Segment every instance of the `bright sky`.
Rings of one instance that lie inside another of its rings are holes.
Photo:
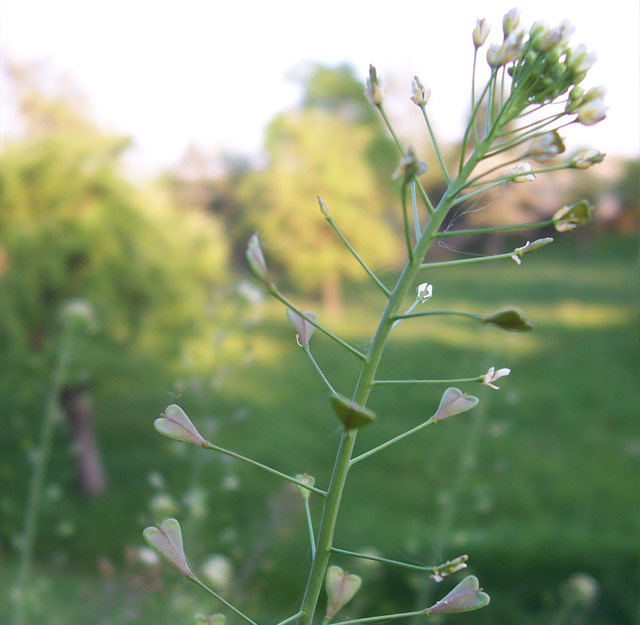
[[[407,94],[406,114],[413,115],[415,107],[408,101],[412,76],[416,73],[432,90],[429,112],[437,132],[445,139],[459,138],[468,106],[472,54],[471,33],[477,17],[486,17],[493,26],[489,42],[501,39],[501,16],[514,5],[510,2],[463,0],[436,3],[425,0],[394,0],[387,2],[352,0],[244,0],[0,0],[0,49],[5,57],[21,61],[45,60],[53,72],[67,75],[88,97],[95,120],[111,129],[135,137],[134,165],[145,172],[176,163],[188,144],[195,143],[207,151],[228,150],[252,155],[261,148],[264,126],[277,112],[295,105],[301,92],[289,76],[307,62],[316,61],[327,64],[350,63],[364,80],[370,62],[375,65],[391,91]],[[599,55],[584,86],[607,85],[608,118],[590,130],[571,126],[566,132],[568,146],[589,146],[611,154],[639,155],[639,3],[635,0],[609,0],[605,3],[582,0],[525,0],[518,3],[527,29],[536,19],[546,19],[552,26],[567,18],[577,27],[572,43],[585,43]],[[7,113],[7,82],[0,82],[0,134],[11,133],[11,116]]]

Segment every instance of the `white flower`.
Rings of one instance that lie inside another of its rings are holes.
[[[573,159],[572,164],[575,168],[582,169],[586,169],[595,164],[601,163],[604,159],[605,155],[599,151],[591,149],[580,153]]]
[[[588,52],[587,48],[585,44],[579,44],[575,49],[570,49],[567,53],[567,61],[566,59],[567,66],[577,74],[580,74],[588,71],[596,61],[597,57],[595,52]]]
[[[514,7],[505,14],[503,18],[503,31],[505,39],[514,31],[518,24],[520,19],[520,10],[516,7]]]
[[[531,173],[532,169],[531,165],[526,162],[522,162],[513,167],[509,172],[509,176],[513,176],[513,182],[518,183],[523,183],[535,180],[535,175]]]
[[[511,371],[509,368],[501,368],[496,371],[494,367],[491,367],[483,377],[483,384],[495,390],[499,390],[500,387],[494,384],[495,381],[502,377],[508,376]]]
[[[432,297],[433,291],[433,285],[428,283],[423,283],[418,286],[417,291],[417,297],[420,301],[421,304],[427,301]]]
[[[418,76],[414,76],[412,83],[412,97],[410,98],[412,102],[419,106],[426,106],[430,98],[431,94],[431,89],[427,87],[425,88],[421,82]]]
[[[577,121],[588,126],[594,125],[605,118],[607,109],[603,97],[596,97],[596,98],[588,101],[579,106],[576,111],[577,115]]]
[[[487,20],[483,18],[481,19],[477,19],[476,24],[472,34],[473,38],[474,45],[477,49],[484,44],[489,34],[491,26],[485,21]]]

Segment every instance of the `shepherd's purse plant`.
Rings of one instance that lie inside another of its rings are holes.
[[[489,45],[486,54],[490,78],[478,89],[476,79],[479,54],[489,36],[490,26],[480,18],[472,32],[473,66],[471,85],[471,112],[455,165],[448,165],[438,144],[427,113],[430,91],[417,76],[413,79],[411,101],[420,109],[447,187],[437,204],[432,202],[419,178],[428,169],[411,147],[405,147],[392,127],[384,103],[384,89],[375,68],[371,65],[366,87],[367,97],[380,114],[398,149],[399,166],[392,176],[400,180],[403,235],[406,246],[406,261],[393,285],[385,284],[346,239],[324,199],[318,197],[319,207],[328,223],[375,285],[385,302],[378,324],[364,352],[325,327],[314,312],[304,311],[277,288],[256,234],[249,241],[246,255],[249,267],[268,293],[284,305],[298,344],[328,390],[330,407],[341,424],[342,432],[330,482],[319,486],[310,474],[289,475],[206,440],[179,405],[170,405],[155,423],[156,431],[168,437],[230,456],[293,483],[300,491],[308,525],[311,559],[306,585],[292,590],[292,599],[302,592],[299,610],[278,624],[296,623],[310,625],[321,617],[326,625],[367,582],[332,563],[332,556],[370,559],[391,567],[403,567],[428,573],[436,583],[467,567],[467,555],[427,567],[335,547],[334,534],[350,469],[399,441],[441,421],[473,409],[480,400],[457,387],[480,383],[498,391],[498,381],[511,373],[509,367],[493,368],[474,376],[448,380],[426,379],[379,379],[377,371],[395,327],[402,323],[424,323],[430,315],[455,315],[505,331],[529,332],[534,326],[517,308],[506,308],[488,314],[430,307],[430,300],[437,298],[432,278],[440,267],[486,262],[523,262],[525,256],[553,242],[551,236],[530,241],[524,236],[519,246],[501,253],[439,262],[424,262],[430,247],[448,237],[509,231],[526,231],[546,227],[562,234],[590,221],[592,208],[586,199],[558,209],[550,219],[537,222],[459,230],[443,227],[452,210],[494,188],[512,184],[533,184],[540,174],[567,169],[583,170],[602,161],[605,155],[592,149],[567,158],[560,130],[577,123],[591,127],[606,116],[605,87],[582,88],[582,84],[596,56],[583,45],[569,47],[573,27],[566,21],[552,29],[544,22],[535,22],[527,32],[521,25],[519,9],[511,9],[502,20],[502,42]],[[353,455],[359,428],[376,423],[377,415],[367,404],[372,391],[378,385],[412,385],[441,384],[447,387],[429,419],[368,451]],[[472,611],[486,606],[490,600],[474,576],[466,576],[433,605],[394,614],[369,615],[333,624],[342,625]],[[145,541],[189,580],[205,589],[233,614],[251,625],[257,623],[201,581],[189,564],[183,548],[180,525],[176,519],[169,519],[144,531]],[[340,393],[312,355],[311,342],[316,329],[360,361],[358,382],[347,396]],[[323,506],[319,527],[314,527],[310,510],[311,503]],[[221,615],[197,616],[196,623],[219,623]],[[324,588],[327,601],[319,602]]]

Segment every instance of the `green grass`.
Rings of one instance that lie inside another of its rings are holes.
[[[640,436],[638,425],[638,316],[636,242],[630,239],[596,239],[581,251],[565,238],[524,260],[521,268],[510,262],[434,270],[426,279],[436,286],[429,306],[491,312],[506,304],[517,304],[537,325],[531,334],[511,334],[464,319],[437,317],[406,321],[394,332],[378,377],[463,377],[481,374],[491,365],[513,369],[498,393],[476,384],[462,387],[482,399],[479,408],[439,424],[355,466],[348,482],[335,545],[356,551],[371,546],[387,557],[432,563],[468,552],[472,569],[492,597],[491,608],[441,622],[551,624],[563,605],[563,584],[574,573],[587,573],[597,580],[600,590],[596,603],[584,613],[582,623],[604,625],[632,623],[637,613],[637,483]],[[243,340],[255,346],[250,364],[234,366],[221,389],[212,390],[204,373],[200,390],[186,389],[176,401],[173,374],[159,363],[133,362],[114,357],[113,374],[95,384],[96,422],[112,489],[102,498],[90,501],[77,494],[63,429],[59,430],[50,481],[60,485],[62,497],[46,506],[38,548],[45,597],[60,622],[70,622],[70,602],[89,595],[81,622],[93,622],[106,613],[113,623],[175,623],[195,605],[208,614],[219,610],[208,598],[189,588],[181,604],[159,581],[142,583],[132,619],[121,610],[128,580],[144,574],[124,558],[127,547],[141,545],[140,529],[156,519],[147,505],[154,492],[147,478],[153,470],[162,474],[179,507],[176,516],[183,522],[186,548],[197,569],[209,553],[224,553],[234,563],[239,584],[235,596],[258,622],[273,622],[295,612],[309,556],[302,506],[293,489],[270,476],[195,448],[169,444],[154,433],[151,423],[166,404],[178,401],[198,424],[214,417],[214,441],[289,473],[310,472],[320,487],[327,484],[340,432],[329,407],[326,390],[297,346],[280,305],[268,302],[259,323],[242,329]],[[345,617],[414,609],[415,601],[440,598],[452,587],[448,580],[437,587],[428,579],[339,557],[335,563],[363,575],[363,591],[344,613]],[[28,425],[7,430],[0,464],[3,555],[11,572],[15,558],[10,540],[18,530],[28,468],[20,444],[38,424],[37,400],[25,406],[15,399],[10,406]],[[445,387],[375,388],[370,404],[380,418],[358,436],[357,452],[364,451],[431,416]],[[345,316],[327,323],[363,349],[373,329],[382,302],[379,292],[358,286],[347,291]],[[311,342],[314,354],[338,390],[348,394],[357,375],[357,361],[316,332]],[[191,513],[181,497],[196,485],[209,492],[205,518]],[[111,581],[96,572],[99,558],[113,562],[117,573]],[[63,539],[57,529],[62,520],[72,520],[76,533]],[[0,580],[5,598],[11,575],[6,572]],[[158,574],[173,589],[174,574]],[[0,621],[7,603],[0,594]],[[240,488],[229,488],[230,476],[239,482]],[[319,514],[318,502],[312,497],[313,513]]]

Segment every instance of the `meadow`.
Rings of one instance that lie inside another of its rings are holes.
[[[448,378],[483,374],[490,366],[512,368],[498,392],[472,383],[462,389],[481,398],[477,409],[433,427],[380,453],[375,462],[364,461],[353,467],[337,529],[336,546],[353,551],[371,550],[388,558],[433,564],[469,553],[469,570],[478,575],[493,601],[487,610],[427,622],[626,625],[637,621],[639,576],[637,550],[639,431],[638,424],[638,296],[636,239],[603,235],[584,238],[582,232],[565,236],[518,266],[510,261],[437,269],[426,278],[435,285],[434,307],[489,312],[514,304],[537,324],[533,332],[516,335],[460,318],[438,317],[408,320],[395,330],[378,377]],[[174,366],[124,352],[112,354],[107,373],[93,383],[96,427],[110,486],[106,495],[89,499],[78,492],[64,424],[58,428],[37,547],[38,560],[32,623],[161,624],[192,623],[193,612],[219,612],[214,602],[166,567],[143,562],[141,529],[170,515],[180,519],[191,564],[198,570],[215,554],[223,556],[236,582],[227,594],[259,623],[277,622],[296,609],[290,598],[302,595],[309,550],[303,510],[296,488],[210,452],[169,442],[155,433],[151,423],[169,403],[179,403],[211,441],[292,474],[309,472],[319,485],[327,485],[340,432],[329,406],[326,389],[298,347],[281,305],[266,300],[248,307],[220,330],[220,338],[198,337],[203,349],[235,349],[231,365],[181,378]],[[17,562],[12,542],[18,532],[29,469],[24,443],[37,430],[46,380],[36,389],[2,387],[5,398],[0,464],[0,621],[4,622]],[[364,578],[362,591],[344,612],[345,617],[418,609],[451,587],[448,579],[438,587],[428,576],[344,557],[334,562]],[[380,418],[360,433],[356,451],[364,451],[428,418],[444,387],[375,388],[370,405]],[[358,283],[345,288],[344,314],[325,322],[357,346],[366,346],[382,305],[380,293]],[[338,389],[347,389],[357,373],[357,365],[321,336],[313,335],[313,353]],[[321,313],[318,302],[302,300],[301,307]],[[311,499],[312,513],[319,515],[318,502]]]

